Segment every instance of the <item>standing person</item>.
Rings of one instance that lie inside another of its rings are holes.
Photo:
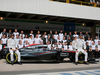
[[[36,37],[34,39],[34,44],[41,44],[42,42],[40,38],[38,38],[38,34],[36,34]]]
[[[34,39],[34,35],[32,29],[30,32],[30,36],[31,34],[33,39]]]
[[[13,36],[12,34],[11,39],[9,39],[8,43],[9,51],[11,55],[10,54],[11,62],[12,66],[14,63],[14,56],[13,58],[14,51],[18,56],[18,64],[21,64],[21,60],[20,53],[18,50],[16,42],[14,39],[14,34]]]
[[[15,39],[17,46],[19,43],[19,39],[20,41],[19,36],[18,34],[17,34]]]
[[[72,42],[70,42],[70,44],[68,48],[68,50],[73,51]]]
[[[66,32],[64,34],[65,39],[67,40],[68,38],[68,36]]]
[[[10,29],[7,35],[8,38],[10,38],[12,34],[12,31]]]
[[[1,38],[2,42],[3,47],[7,45],[7,39],[5,34],[4,33],[2,40]]]
[[[2,37],[4,34],[7,38],[7,34],[6,29],[3,29],[3,32],[1,32]]]
[[[55,36],[52,36],[51,43],[52,44],[54,44],[57,40],[53,37]]]
[[[55,30],[54,39],[56,39],[57,41],[58,37],[57,30],[56,32]]]
[[[84,40],[81,38],[84,36],[80,35],[78,40],[77,41],[76,45],[76,49],[75,62],[76,66],[78,63],[77,64],[78,60],[78,55],[81,51],[85,56],[85,64],[89,64],[87,63],[87,59],[88,55],[86,51],[86,46]]]
[[[85,41],[88,40],[88,39],[90,36],[87,31],[85,35],[84,34]]]
[[[44,32],[44,34],[47,42],[47,37],[48,37],[46,32]]]
[[[2,40],[0,40],[0,61],[2,58]]]
[[[63,41],[63,35],[64,37],[63,32],[62,30],[61,30],[59,34],[60,40]]]
[[[34,42],[33,36],[31,34],[28,40],[28,43],[31,44],[35,43]]]
[[[50,41],[47,42],[47,47],[50,51],[51,50],[51,46],[52,47],[50,43]]]
[[[79,35],[77,33],[77,31],[75,31],[73,37],[77,37],[78,39]]]
[[[14,33],[13,31],[14,37],[16,40],[16,35],[19,35],[19,31],[18,33],[16,28]]]
[[[70,42],[72,42],[71,38],[69,36],[67,41],[68,45],[70,45]]]
[[[88,45],[91,46],[92,44],[92,40],[91,42],[90,37],[87,38],[89,39],[85,42],[88,42]]]
[[[19,40],[18,48],[23,48],[23,45],[21,40]]]
[[[22,32],[21,30],[20,37],[23,36],[24,39],[25,37],[25,35],[23,31]]]
[[[57,50],[58,45],[57,44],[57,40],[52,46],[53,51],[54,50]]]
[[[98,42],[99,40],[97,35],[94,40],[96,46],[97,44],[98,46]]]
[[[72,46],[73,50],[76,50],[77,41],[77,37],[74,37],[74,40],[72,42]]]
[[[44,33],[42,37],[43,43],[44,44],[46,44],[46,39]]]
[[[28,41],[28,35],[26,33],[24,40],[27,41]]]
[[[29,45],[28,41],[25,41],[24,47]]]
[[[47,40],[46,42],[50,41],[51,44],[51,40],[50,35],[48,35]]]
[[[70,39],[73,40],[73,36],[71,32],[69,32],[68,37],[72,38]]]
[[[50,36],[50,40],[51,39],[53,35],[51,30],[50,33],[47,35]]]
[[[22,35],[20,39],[21,40],[23,45],[24,45],[25,41]]]
[[[64,42],[64,44],[62,50],[68,50],[67,42]]]
[[[84,36],[82,32],[81,31],[79,35],[82,35],[84,39]]]
[[[39,39],[41,36],[40,31],[37,31],[38,37]]]
[[[65,35],[63,38],[63,45],[66,41],[67,42]]]
[[[57,43],[58,44],[60,40],[61,43],[60,36],[58,36]]]

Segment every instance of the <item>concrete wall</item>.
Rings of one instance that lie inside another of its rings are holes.
[[[36,14],[50,15],[55,16],[69,17],[78,18],[91,19],[96,20],[100,20],[100,8],[85,6],[78,5],[74,4],[69,4],[65,3],[55,2],[48,0],[0,0],[0,11],[4,11],[17,12],[25,13]]]

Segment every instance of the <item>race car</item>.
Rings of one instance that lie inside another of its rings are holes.
[[[30,45],[19,49],[18,49],[21,54],[21,59],[26,60],[53,60],[57,62],[62,62],[64,58],[68,57],[69,55],[69,53],[55,50],[49,50],[47,46],[48,45],[35,44]],[[5,47],[4,52],[5,52],[6,60],[8,63],[11,63],[9,49],[8,47]],[[15,58],[14,62],[17,62],[17,58],[18,60],[17,55],[17,54],[14,53],[14,60]]]

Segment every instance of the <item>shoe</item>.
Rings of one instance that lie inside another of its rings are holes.
[[[84,63],[87,65],[89,65],[89,63],[87,62]]]
[[[11,61],[11,65],[15,64],[13,63],[15,62]]]
[[[75,65],[78,65],[77,61],[76,63],[75,61]]]
[[[22,63],[20,62],[17,63],[20,65],[22,65]]]

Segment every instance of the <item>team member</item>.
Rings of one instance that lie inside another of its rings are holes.
[[[55,32],[54,37],[57,41],[58,37],[57,31],[55,31]]]
[[[48,41],[47,44],[48,49],[51,50],[51,46],[52,47],[50,43],[50,41]]]
[[[77,38],[78,37],[74,37],[74,40],[72,42],[72,46],[73,50],[76,50]]]
[[[94,53],[96,59],[98,59],[98,54],[97,45],[96,47],[95,42],[92,42],[92,46],[91,44],[92,49],[92,53]]]
[[[28,41],[25,41],[25,42],[24,46],[28,46],[29,45]]]
[[[71,41],[69,47],[68,45],[68,50],[73,51],[72,43]]]
[[[79,36],[75,30],[73,37],[77,37],[78,39]]]
[[[39,39],[41,35],[39,30],[38,32],[37,30],[38,37]]]
[[[57,50],[58,44],[57,46],[57,41],[52,45],[52,49]]]
[[[16,40],[16,35],[19,35],[19,31],[18,33],[16,28],[14,33],[13,31],[14,37]]]
[[[82,39],[82,35],[80,35],[78,41],[77,39],[76,48],[76,52],[75,59],[75,63],[77,66],[78,59],[78,55],[81,51],[85,56],[85,64],[89,64],[87,63],[87,59],[88,55],[86,51],[86,46],[84,40]]]
[[[98,42],[99,40],[97,36],[96,36],[94,40],[96,46],[97,44],[98,46]]]
[[[57,48],[59,52],[60,51],[62,50],[62,45],[60,40]]]
[[[25,35],[23,31],[22,32],[21,30],[20,37],[23,36],[24,39],[25,37]]]
[[[67,42],[65,42],[63,46],[62,50],[68,50]]]
[[[34,38],[34,44],[41,44],[42,42],[40,38],[38,38],[38,34],[36,34],[36,38]]]
[[[28,40],[29,44],[33,44],[34,42],[33,36],[31,34]]]
[[[2,42],[3,47],[7,45],[7,40],[6,35],[3,35],[3,36],[2,40],[1,38]]]
[[[2,40],[0,40],[0,59],[2,59]]]
[[[13,66],[14,62],[14,56],[13,58],[14,50],[15,52],[18,56],[18,64],[21,64],[20,60],[21,62],[20,52],[16,49],[18,49],[17,46],[16,41],[14,39],[14,34],[13,36],[12,34],[11,39],[9,39],[8,43],[9,51],[11,55],[10,58],[11,56],[11,63]]]
[[[34,39],[34,35],[32,30],[30,33],[30,36],[31,34],[33,39]]]
[[[88,45],[91,46],[93,41],[90,40],[90,37],[87,38],[89,39],[85,42],[88,42]]]
[[[59,34],[60,39],[62,42],[63,38],[63,35],[64,37],[62,29]]]
[[[17,33],[15,40],[18,46],[19,43],[19,39],[20,41],[19,36]]]
[[[18,48],[23,48],[23,45],[21,40],[19,40]]]

